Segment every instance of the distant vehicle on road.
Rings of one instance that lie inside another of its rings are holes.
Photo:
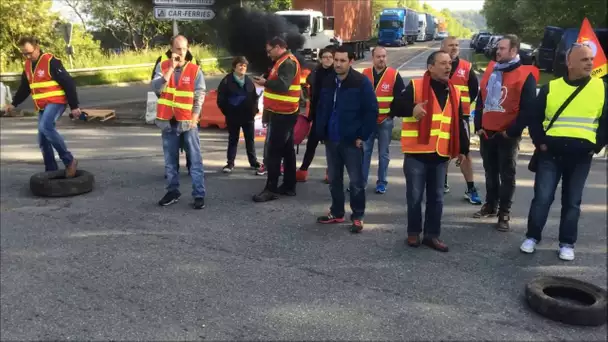
[[[448,37],[449,35],[450,34],[446,31],[442,31],[444,32],[438,32],[437,39],[438,40],[442,40]]]
[[[544,34],[542,40],[537,49],[535,49],[533,56],[533,64],[542,70],[546,70],[551,72],[553,68],[553,64],[555,57],[555,50],[559,43],[564,32],[563,28],[552,26],[546,26],[544,30]]]
[[[378,43],[381,45],[396,45],[401,46],[414,43],[418,34],[418,13],[408,8],[389,8],[383,10],[380,15],[378,27]]]
[[[489,40],[492,35],[491,33],[479,33],[474,42],[474,44],[473,48],[474,48],[476,53],[482,53]]]

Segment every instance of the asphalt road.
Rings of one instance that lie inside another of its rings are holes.
[[[542,244],[534,256],[519,253],[532,192],[533,178],[526,168],[527,156],[520,157],[517,189],[513,211],[512,232],[498,233],[491,223],[470,218],[478,208],[461,200],[465,185],[458,169],[450,167],[451,192],[445,199],[442,236],[451,248],[447,255],[421,247],[415,250],[404,245],[406,224],[404,180],[398,142],[392,144],[388,194],[378,196],[369,189],[364,230],[360,235],[349,234],[347,225],[321,226],[315,223],[315,217],[326,212],[331,196],[322,181],[325,165],[323,146],[318,149],[309,182],[298,185],[298,196],[264,204],[253,203],[250,196],[262,189],[265,179],[249,172],[242,144],[239,149],[236,171],[229,176],[219,172],[225,162],[226,132],[208,129],[201,132],[207,191],[207,208],[196,212],[189,207],[190,180],[182,173],[182,201],[163,209],[155,204],[164,193],[162,148],[158,131],[152,127],[99,127],[59,123],[59,128],[83,168],[96,174],[96,188],[92,193],[72,198],[47,199],[31,197],[28,187],[29,176],[43,168],[36,142],[35,118],[2,118],[0,126],[0,339],[9,340],[332,340],[606,340],[607,327],[589,328],[573,327],[547,320],[529,311],[522,296],[525,284],[538,275],[561,275],[579,278],[604,287],[606,282],[606,161],[596,161],[590,173],[583,200],[575,262],[561,262],[556,255],[560,195],[556,196]],[[475,172],[479,189],[484,189],[480,159],[475,152]],[[370,183],[374,182],[377,164],[374,155]],[[410,72],[419,62],[411,62],[403,69]]]

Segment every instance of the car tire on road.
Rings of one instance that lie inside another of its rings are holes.
[[[94,182],[94,175],[84,170],[77,170],[74,178],[65,178],[65,170],[58,170],[56,171],[51,171],[34,174],[30,179],[30,190],[35,196],[46,197],[63,197],[74,196],[90,192],[93,190]]]
[[[526,285],[525,292],[525,296],[528,304],[532,310],[550,319],[572,325],[591,326],[599,326],[605,324],[607,320],[607,297],[606,290],[592,284],[575,279],[565,277],[543,276],[533,280]]]

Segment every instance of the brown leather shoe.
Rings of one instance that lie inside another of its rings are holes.
[[[498,231],[503,232],[508,232],[510,229],[509,221],[510,219],[509,215],[504,214],[500,214],[498,217],[498,222],[496,227]]]
[[[448,246],[438,238],[424,238],[422,242],[422,244],[423,244],[438,251],[444,252],[448,252]]]
[[[406,243],[411,247],[419,247],[421,243],[420,236],[418,235],[409,235],[406,240]]]
[[[71,178],[75,177],[77,169],[78,161],[75,159],[73,159],[71,163],[66,168],[65,173],[65,177],[67,178]]]

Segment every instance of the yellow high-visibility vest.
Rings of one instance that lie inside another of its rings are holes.
[[[572,101],[564,110],[546,133],[547,136],[576,138],[587,140],[594,144],[596,143],[596,134],[605,99],[605,85],[602,79],[593,77],[586,86]],[[542,126],[546,129],[554,115],[568,97],[575,91],[576,87],[567,84],[563,77],[558,79],[550,81],[545,112],[545,119]]]

